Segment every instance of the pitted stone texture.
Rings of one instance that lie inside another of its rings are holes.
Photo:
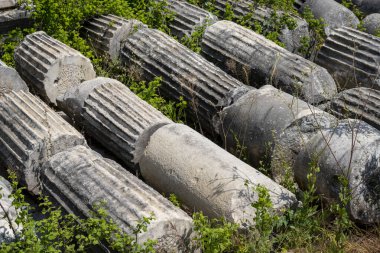
[[[380,130],[380,91],[362,87],[347,90],[340,93],[331,101],[330,107],[327,108],[331,113],[339,117],[346,118],[348,117],[362,120],[366,122],[379,130]]]
[[[143,80],[148,81],[152,80],[157,76],[163,77],[160,88],[160,94],[165,97],[170,99],[179,101],[182,96],[188,103],[189,111],[196,122],[200,123],[203,129],[213,131],[213,118],[221,108],[230,104],[235,100],[249,88],[245,86],[240,82],[228,75],[223,71],[194,52],[184,46],[167,35],[157,30],[149,29],[141,29],[128,38],[122,50],[121,59],[135,80]]]
[[[151,137],[145,152],[140,162],[141,174],[148,183],[157,190],[166,194],[173,193],[191,209],[204,212],[208,217],[219,217],[224,216],[227,220],[235,222],[244,226],[252,224],[252,219],[255,215],[255,210],[250,205],[257,200],[257,192],[250,189],[259,185],[266,187],[269,191],[271,201],[274,205],[274,209],[278,211],[288,208],[294,204],[296,200],[293,194],[264,175],[232,155],[189,127],[179,124],[169,124],[158,129]],[[244,186],[247,180],[249,187]]]
[[[0,191],[1,197],[0,202],[1,206],[0,211],[0,244],[4,243],[8,243],[16,239],[15,233],[21,232],[22,227],[17,225],[16,222],[17,213],[13,205],[12,206],[13,199],[9,197],[12,192],[12,188],[9,182],[2,177],[0,177]]]
[[[226,7],[229,3],[233,10],[235,17],[238,18],[249,17],[249,25],[254,26],[254,22],[260,22],[262,25],[272,18],[272,14],[275,12],[278,17],[281,17],[284,13],[280,11],[275,11],[269,8],[262,7],[253,5],[255,4],[251,1],[243,0],[215,0],[215,7],[221,15],[224,15]],[[310,36],[307,22],[304,20],[294,15],[289,15],[296,23],[296,27],[292,30],[285,25],[280,34],[279,39],[284,44],[286,49],[291,52],[300,54],[299,50],[302,46],[302,39]]]
[[[33,92],[37,93],[43,97],[47,103],[56,104],[56,98],[66,92],[70,87],[77,86],[83,81],[95,78],[95,72],[89,59],[85,57],[77,51],[58,41],[50,37],[44,32],[37,32],[27,36],[15,51],[16,68]]]
[[[220,125],[221,130],[225,135],[226,146],[233,152],[237,145],[241,145],[247,148],[247,156],[249,163],[255,166],[260,166],[260,161],[270,162],[272,154],[274,156],[273,160],[277,161],[277,159],[290,162],[294,159],[294,155],[298,153],[310,136],[322,126],[320,124],[328,126],[330,122],[336,119],[324,113],[320,110],[310,105],[305,102],[290,95],[271,86],[267,85],[255,91],[252,91],[241,97],[237,102],[230,106],[225,108],[221,113],[222,122]],[[288,137],[284,137],[288,142],[282,143],[280,137],[287,128]],[[288,149],[286,153],[279,153],[284,149]],[[276,146],[275,153],[271,153]],[[316,115],[314,119],[311,115]],[[299,130],[302,128],[306,130]]]
[[[160,112],[134,94],[123,84],[115,80],[107,78],[98,78],[82,83],[79,87],[73,88],[66,93],[63,99],[63,104],[59,103],[60,107],[70,116],[75,118],[79,118],[86,132],[129,166],[133,168],[139,159],[144,150],[146,138],[149,138],[150,132],[161,126],[172,122]]]
[[[17,1],[15,0],[1,0],[0,3],[0,12],[3,9],[13,8],[17,7]]]
[[[173,20],[169,22],[168,26],[171,32],[171,35],[175,36],[179,39],[182,39],[184,37],[190,37],[193,32],[202,27],[210,25],[218,20],[218,19],[215,15],[196,6],[188,3],[182,0],[168,0],[167,9],[173,12],[174,16]]]
[[[336,86],[330,74],[323,68],[307,60],[284,49],[260,35],[248,29],[228,21],[220,21],[207,28],[202,41],[202,54],[208,59],[216,64],[229,73],[251,85],[260,87],[267,84],[271,84],[279,88],[296,96],[300,96],[310,103],[317,104],[327,100],[331,99],[336,92]]]
[[[333,0],[306,0],[302,7],[302,11],[307,7],[309,7],[313,13],[314,17],[318,19],[323,18],[325,25],[326,23],[325,30],[326,35],[330,35],[333,29],[343,27],[343,26],[355,28],[359,25],[360,21],[352,11],[340,4]]]
[[[0,154],[1,162],[4,168],[9,168],[15,170],[19,175],[22,182],[26,183],[28,190],[36,194],[39,192],[39,175],[41,166],[49,157],[66,149],[78,145],[85,144],[84,137],[46,105],[38,98],[26,92],[22,91],[17,92],[11,91],[0,96]]]
[[[8,67],[4,63],[0,61],[0,94],[8,92],[12,90],[14,91],[18,91],[22,90],[24,91],[28,91],[28,87],[18,74],[15,69]]]
[[[133,229],[143,217],[149,217],[153,213],[155,219],[147,226],[147,231],[138,235],[138,242],[142,243],[148,239],[154,239],[158,240],[157,248],[159,249],[164,245],[164,252],[188,252],[183,247],[188,244],[192,230],[192,219],[184,212],[147,185],[116,163],[102,157],[97,153],[83,146],[77,146],[72,149],[56,154],[44,165],[43,170],[42,182],[45,190],[61,205],[70,213],[89,217],[92,208],[95,204],[105,201],[104,207],[112,220],[116,222],[126,233],[133,234]]]
[[[31,12],[32,6],[25,4],[21,4],[23,5],[16,7],[18,8],[10,9],[0,10],[0,34],[6,34],[12,30],[16,28],[25,28],[30,27],[33,23],[31,16],[32,12],[32,10]],[[0,4],[1,6],[1,1]]]
[[[328,202],[339,200],[339,194],[341,186],[339,179],[340,176],[346,176],[349,181],[349,188],[352,193],[352,199],[347,208],[352,218],[356,221],[364,224],[379,223],[380,219],[380,148],[380,132],[363,121],[352,120],[341,121],[337,127],[321,131],[318,135],[314,136],[310,141],[307,148],[300,153],[297,159],[295,169],[295,174],[297,182],[304,188],[307,186],[307,175],[310,171],[310,164],[315,161],[321,170],[317,175],[316,185],[318,194],[322,195]]]
[[[363,19],[363,27],[364,27],[366,32],[373,35],[380,34],[380,13],[376,13],[369,15]]]
[[[83,30],[83,32],[89,41],[92,46],[98,51],[109,55],[111,59],[116,60],[119,58],[121,48],[126,38],[138,29],[142,27],[147,27],[139,21],[135,20],[127,20],[120,17],[109,14],[94,18],[85,23]]]
[[[316,63],[327,69],[334,78],[340,89],[344,89],[360,87],[367,87],[380,90],[380,38],[371,35],[351,28],[343,27],[344,28],[335,29],[327,39],[317,56]]]

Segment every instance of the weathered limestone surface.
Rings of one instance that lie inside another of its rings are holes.
[[[196,6],[188,3],[186,1],[178,0],[169,0],[167,8],[175,14],[173,19],[168,25],[171,31],[171,34],[179,39],[180,39],[186,36],[190,37],[193,32],[198,28],[210,25],[218,20],[218,19],[215,15]]]
[[[367,87],[379,90],[380,88],[380,80],[379,76],[380,72],[380,38],[371,35],[351,28],[343,27],[344,28],[335,29],[327,39],[317,56],[316,63],[324,67],[329,71],[336,81],[338,86],[342,89],[361,87]]]
[[[257,193],[250,188],[260,185],[269,189],[270,197],[277,211],[292,206],[296,201],[294,195],[261,173],[254,169],[187,126],[179,124],[169,124],[158,129],[151,137],[145,152],[140,161],[140,167],[142,175],[147,182],[160,192],[173,193],[192,209],[202,211],[210,217],[217,217],[224,216],[229,220],[239,223],[244,226],[252,223],[255,212],[250,203],[257,201]],[[249,187],[244,186],[246,179],[249,183]]]
[[[12,2],[16,2],[16,4],[8,7],[11,7],[3,10],[2,11],[0,7],[0,34],[5,34],[15,28],[24,28],[32,26],[31,11],[30,9],[32,7],[25,4],[20,5],[22,6],[17,6],[17,1],[9,1]],[[11,10],[12,7],[16,7],[12,9]],[[2,2],[0,2],[1,6]]]
[[[328,107],[329,112],[339,117],[347,118],[348,117],[362,120],[366,122],[379,130],[380,130],[380,91],[368,88],[362,87],[347,90],[340,93],[331,101],[330,107]]]
[[[27,36],[15,51],[16,68],[22,77],[30,87],[32,91],[34,91],[40,95],[49,103],[56,104],[56,98],[60,95],[64,94],[68,87],[77,86],[83,81],[95,78],[95,72],[89,59],[85,57],[77,51],[58,41],[50,37],[44,32],[37,32]]]
[[[147,103],[139,98],[133,93],[123,84],[115,80],[107,78],[97,78],[92,80],[83,82],[80,86],[71,88],[58,103],[59,107],[83,126],[85,131],[117,156],[126,164],[133,168],[144,149],[145,138],[149,138],[150,131],[153,131],[164,124],[171,123],[171,121]]]
[[[226,133],[226,146],[230,148],[232,153],[234,148],[239,144],[247,148],[247,154],[249,162],[255,166],[259,166],[260,161],[269,162],[272,158],[274,171],[282,168],[277,164],[283,161],[287,161],[291,167],[295,156],[309,139],[311,135],[321,127],[327,127],[337,119],[312,106],[303,101],[292,96],[271,86],[267,85],[257,90],[251,91],[240,98],[237,102],[226,108],[221,112],[221,116],[222,120],[219,132]],[[286,129],[287,131],[287,137],[281,136]],[[308,128],[303,131],[303,127]],[[240,143],[236,143],[237,138]]]
[[[302,6],[301,11],[305,9],[303,8],[309,7],[316,18],[323,18],[326,25],[325,28],[325,32],[328,36],[332,31],[333,29],[342,27],[344,26],[349,27],[356,28],[360,22],[359,20],[353,12],[347,8],[333,0],[306,0]]]
[[[120,17],[109,14],[110,15],[103,15],[99,17],[92,19],[85,23],[83,30],[84,35],[89,39],[90,43],[94,48],[100,52],[105,53],[110,56],[111,59],[116,60],[120,57],[120,50],[126,38],[140,27],[144,27],[144,24],[137,20],[127,20]]]
[[[202,41],[202,54],[208,59],[216,64],[229,73],[241,80],[252,85],[260,87],[267,84],[271,84],[279,88],[296,96],[300,96],[310,103],[315,104],[331,99],[336,92],[336,86],[330,74],[323,68],[299,56],[292,53],[250,30],[229,21],[220,21],[207,28]]]
[[[322,130],[321,133],[313,137],[308,144],[308,148],[303,150],[299,155],[296,162],[295,171],[296,180],[304,187],[307,183],[307,177],[309,164],[315,160],[321,170],[317,175],[317,193],[320,194],[329,201],[331,201],[339,199],[340,183],[339,176],[346,176],[349,181],[349,188],[352,192],[352,199],[348,207],[351,216],[355,221],[365,224],[378,223],[380,220],[380,193],[379,189],[380,185],[379,181],[380,175],[380,132],[363,121],[353,120],[341,121],[337,127],[329,129]],[[316,154],[319,154],[316,159]],[[352,139],[354,135],[355,140]]]
[[[13,8],[17,7],[17,1],[15,0],[1,0],[0,3],[0,10],[4,9]]]
[[[42,163],[46,161],[49,157],[66,149],[78,145],[85,144],[84,137],[46,105],[41,100],[27,92],[21,91],[17,92],[11,91],[0,96],[0,157],[3,168],[12,168],[18,173],[22,181],[26,184],[29,191],[37,194],[39,190],[39,186],[38,177]]]
[[[375,35],[380,33],[380,13],[375,13],[370,15],[369,15],[363,19],[363,26],[365,29],[367,33]]]
[[[8,197],[12,192],[12,188],[10,184],[7,180],[0,176],[0,193],[1,195],[0,204],[2,208],[0,208],[0,243],[9,243],[15,239],[15,232],[20,232],[22,226],[18,226],[15,221],[17,214],[15,209],[12,205],[12,199]]]
[[[172,203],[113,161],[103,158],[97,153],[83,146],[78,146],[55,155],[44,165],[42,181],[45,190],[61,205],[68,211],[83,216],[89,216],[93,205],[105,200],[105,208],[111,217],[125,232],[132,234],[132,230],[143,217],[150,217],[152,212],[155,218],[148,227],[147,231],[138,235],[138,241],[142,243],[148,239],[154,239],[158,240],[157,248],[158,252],[190,252],[185,249],[192,232],[192,219],[181,209],[175,207]]]
[[[3,93],[11,91],[11,90],[16,91],[25,90],[23,91],[28,91],[28,87],[18,74],[15,69],[6,66],[6,64],[1,61],[0,62],[0,94]]]
[[[181,96],[188,102],[188,106],[195,120],[201,124],[203,128],[213,131],[213,118],[220,109],[232,103],[242,94],[250,88],[233,78],[217,67],[181,44],[160,31],[151,29],[142,29],[127,38],[125,45],[122,50],[121,56],[121,60],[135,79],[148,81],[152,80],[157,76],[163,77],[160,88],[160,94],[170,99],[179,101]]]
[[[233,10],[235,17],[247,17],[247,15],[250,15],[250,20],[249,18],[250,25],[254,25],[254,22],[257,21],[261,23],[266,23],[271,17],[274,10],[268,8],[256,6],[253,8],[254,4],[252,1],[242,0],[216,0],[215,5],[216,9],[220,12],[220,14],[224,15],[226,7],[229,3]],[[292,15],[289,17],[293,18],[296,23],[296,27],[292,30],[291,30],[286,26],[281,30],[281,34],[279,40],[284,43],[287,50],[291,52],[298,53],[299,48],[303,45],[301,42],[302,38],[310,36],[307,22],[296,16]],[[276,14],[280,16],[284,14],[280,11],[277,11]]]

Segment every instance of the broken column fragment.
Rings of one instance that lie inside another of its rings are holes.
[[[370,15],[369,15],[363,19],[363,27],[364,27],[366,32],[373,35],[380,35],[380,13],[375,13]]]
[[[9,243],[16,239],[17,233],[21,232],[21,226],[17,225],[16,221],[17,215],[15,208],[12,204],[13,200],[10,196],[12,189],[11,184],[7,180],[0,176],[0,192],[1,196],[0,203],[1,206],[0,211],[0,244],[5,243]]]
[[[49,157],[66,149],[78,145],[85,144],[84,137],[70,125],[61,118],[38,98],[27,92],[21,91],[17,92],[11,91],[11,92],[0,95],[0,163],[6,168],[15,170],[22,182],[26,184],[28,190],[36,194],[39,192],[39,184],[38,177],[42,163],[46,161]]]
[[[216,16],[211,13],[196,6],[180,0],[168,0],[166,8],[174,13],[173,19],[167,24],[171,32],[171,35],[176,36],[178,39],[182,39],[184,37],[190,37],[197,29],[201,29],[202,27],[210,25],[218,20]]]
[[[348,181],[348,186],[352,199],[347,207],[349,213],[354,220],[360,223],[365,224],[380,223],[380,151],[380,132],[363,121],[355,120],[346,120],[340,122],[338,126],[328,129],[324,129],[310,140],[307,146],[298,156],[294,170],[297,182],[304,188],[308,182],[307,175],[310,171],[304,168],[309,168],[311,164],[315,164],[320,168],[320,172],[316,174],[317,178],[316,185],[317,193],[323,196],[323,198],[330,202],[339,200],[339,194],[342,190],[342,182],[340,177],[345,177]]]
[[[16,68],[22,77],[28,85],[33,85],[31,91],[37,93],[44,98],[46,102],[56,104],[56,98],[61,95],[70,87],[79,85],[83,81],[95,78],[96,75],[90,60],[77,51],[54,39],[49,36],[44,32],[36,32],[27,36],[15,51],[14,57],[16,62]]]
[[[228,4],[231,6],[235,16],[235,18],[244,18],[248,19],[248,24],[253,27],[255,22],[259,22],[263,24],[274,18],[278,19],[285,14],[280,11],[276,11],[272,9],[255,5],[252,1],[242,0],[215,0],[215,7],[221,15],[224,15],[226,8]],[[302,46],[302,39],[310,36],[307,22],[299,17],[290,14],[286,14],[295,21],[295,27],[292,29],[285,24],[278,39],[284,44],[286,49],[291,52],[298,53],[300,52],[298,51]],[[275,16],[273,15],[275,12]]]
[[[325,30],[326,35],[330,35],[333,29],[343,27],[343,26],[355,28],[359,25],[360,21],[353,12],[344,6],[340,4],[333,0],[306,0],[303,4],[301,10],[302,12],[305,8],[309,7],[315,18],[319,19],[323,18],[325,25],[326,23]]]
[[[126,37],[135,31],[139,28],[146,26],[138,20],[127,20],[117,16],[109,14],[94,18],[90,20],[85,23],[83,29],[83,33],[90,43],[97,51],[101,53],[105,53],[113,60],[117,60],[120,54],[120,50],[123,44]]]
[[[201,125],[204,130],[214,131],[213,118],[221,108],[230,104],[249,89],[240,82],[233,78],[217,67],[200,56],[165,34],[157,30],[149,29],[141,29],[128,37],[122,50],[120,59],[125,65],[129,72],[136,81],[152,81],[156,76],[163,77],[160,88],[160,94],[165,97],[170,99],[179,101],[182,96],[188,103],[189,111],[197,123]]]
[[[139,163],[142,175],[147,182],[160,192],[173,193],[190,208],[196,210],[204,212],[208,217],[219,217],[224,216],[227,220],[235,222],[243,226],[252,225],[255,212],[251,205],[258,199],[258,192],[252,189],[260,185],[268,189],[273,206],[276,211],[288,208],[295,204],[296,200],[293,194],[264,175],[232,155],[189,127],[181,124],[167,124],[153,133]]]
[[[316,63],[327,69],[334,78],[339,88],[344,89],[360,87],[367,87],[379,90],[380,88],[380,80],[379,76],[380,72],[380,38],[371,35],[351,28],[343,27],[333,31],[327,39],[318,54],[316,59]]]
[[[333,114],[341,118],[346,118],[348,117],[362,120],[366,122],[379,130],[380,130],[380,91],[364,87],[360,87],[343,91],[331,100],[330,105],[327,110]]]
[[[327,70],[307,60],[284,49],[260,35],[248,29],[228,21],[220,21],[207,28],[202,41],[202,53],[205,57],[219,66],[227,72],[239,79],[254,86],[260,87],[267,84],[270,84],[294,95],[299,96],[308,102],[313,104],[317,104],[330,99],[335,95],[337,91],[335,83]]]
[[[85,131],[112,152],[132,169],[144,148],[139,142],[144,142],[145,134],[156,129],[160,126],[172,122],[157,110],[153,108],[147,103],[139,98],[134,94],[123,84],[115,80],[107,78],[97,78],[92,80],[86,81],[77,87],[71,87],[63,97],[58,100],[58,106],[83,127]]]
[[[11,91],[19,91],[21,90],[28,91],[28,88],[24,81],[21,78],[15,69],[6,66],[6,64],[1,61],[0,62],[0,94],[3,93]]]
[[[2,0],[0,3],[0,34],[6,34],[12,30],[16,28],[26,28],[32,26],[32,19],[31,17],[33,5],[26,3],[18,4],[18,1],[10,0]]]
[[[138,234],[138,243],[142,243],[149,239],[157,240],[156,248],[163,249],[167,252],[187,252],[186,247],[189,243],[192,232],[192,220],[184,211],[175,207],[172,203],[112,160],[104,159],[97,153],[83,146],[78,146],[55,155],[43,166],[42,181],[45,191],[69,212],[90,218],[94,205],[104,202],[103,208],[107,211],[110,218],[126,233],[133,235],[133,229],[142,218],[154,216],[154,218],[147,227],[147,231]]]

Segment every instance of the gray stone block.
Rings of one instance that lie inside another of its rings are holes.
[[[7,180],[0,176],[0,192],[1,196],[0,203],[1,206],[0,211],[0,244],[7,243],[11,242],[15,240],[18,233],[21,232],[22,226],[17,225],[16,222],[17,214],[15,209],[12,204],[13,200],[10,196],[12,192],[12,188],[10,184]]]
[[[0,10],[4,9],[13,8],[17,7],[17,0],[1,0],[0,3]]]
[[[46,102],[56,104],[56,98],[66,92],[70,87],[77,86],[83,81],[95,78],[96,75],[90,60],[75,50],[49,36],[44,32],[37,32],[27,36],[15,51],[14,57],[16,62],[16,68],[21,76],[29,86],[32,92],[37,93],[44,98]]]
[[[380,13],[380,2],[377,0],[352,0],[352,3],[356,5],[360,10],[366,14],[379,13]],[[341,0],[338,1],[341,2]]]
[[[120,17],[109,14],[110,15],[103,15],[99,17],[90,20],[84,24],[83,33],[87,38],[92,46],[99,52],[104,54],[105,52],[113,60],[117,60],[120,54],[120,50],[126,38],[140,27],[144,27],[145,25],[139,21],[135,20],[127,20]]]
[[[188,102],[188,106],[190,114],[194,119],[198,123],[206,130],[213,131],[213,118],[221,108],[230,104],[249,89],[240,82],[233,78],[217,67],[200,56],[165,34],[157,30],[149,29],[142,29],[128,37],[121,53],[121,60],[128,69],[129,73],[137,80],[151,81],[157,76],[163,77],[159,90],[161,95],[172,100],[179,101],[181,96]]]
[[[323,198],[329,202],[339,200],[339,194],[341,187],[339,177],[343,176],[347,178],[349,183],[349,189],[352,194],[352,199],[347,207],[352,219],[359,223],[366,224],[379,223],[380,219],[380,183],[379,179],[380,175],[380,132],[363,121],[355,120],[346,120],[341,122],[336,127],[322,130],[310,140],[305,149],[298,156],[294,169],[296,178],[299,184],[304,187],[307,183],[307,176],[311,162],[320,167],[316,183],[317,191]]]
[[[318,54],[316,59],[316,63],[327,69],[334,78],[340,90],[359,87],[367,87],[379,90],[380,88],[380,80],[379,76],[380,72],[380,38],[371,35],[351,28],[343,27],[338,29],[335,29],[327,39]]]
[[[144,149],[145,138],[149,138],[150,132],[165,124],[171,123],[171,121],[154,108],[131,92],[125,85],[115,80],[107,78],[97,78],[92,80],[84,82],[79,87],[74,87],[68,91],[62,99],[58,101],[58,106],[83,127],[86,132],[133,169]]]
[[[334,81],[327,70],[299,56],[292,53],[250,30],[229,21],[220,21],[207,28],[202,41],[202,53],[205,57],[219,66],[227,72],[248,84],[259,87],[270,84],[296,96],[300,96],[308,102],[313,104],[317,104],[330,99],[336,94],[336,86]]]
[[[8,9],[0,10],[0,34],[6,34],[10,31],[16,28],[26,28],[32,26],[33,22],[31,17],[32,11],[31,12],[32,6],[25,4],[24,4],[20,6],[14,6],[16,7],[12,9]],[[13,2],[15,1],[10,1]]]
[[[53,155],[73,146],[85,144],[84,137],[38,98],[27,92],[21,91],[17,92],[11,91],[0,96],[0,159],[4,169],[9,168],[15,170],[18,174],[22,182],[26,184],[28,190],[36,194],[39,192],[39,179],[40,168],[43,162]]]
[[[255,21],[259,22],[263,24],[267,22],[272,16],[274,12],[280,17],[285,14],[280,11],[275,11],[269,8],[254,6],[254,3],[252,1],[242,0],[215,0],[215,6],[221,15],[224,15],[226,7],[229,3],[233,10],[234,14],[236,18],[241,18],[249,16],[249,25],[253,26]],[[285,48],[291,52],[295,53],[299,53],[299,49],[303,46],[301,42],[304,37],[309,37],[310,35],[307,22],[299,17],[290,14],[290,17],[296,22],[296,26],[292,31],[286,26],[282,29],[279,38],[280,41],[285,44]]]
[[[288,208],[297,203],[293,194],[258,171],[243,162],[187,126],[179,124],[169,124],[158,129],[151,137],[140,162],[141,173],[145,180],[157,190],[166,194],[173,193],[185,204],[193,210],[202,211],[210,217],[217,217],[224,216],[228,220],[241,224],[243,227],[252,224],[255,211],[251,204],[257,200],[257,193],[251,189],[259,185],[267,188],[276,211]],[[244,183],[248,181],[248,188]]]
[[[168,26],[171,32],[171,35],[176,36],[179,40],[186,36],[190,37],[193,32],[198,28],[210,25],[218,20],[218,19],[215,15],[196,6],[181,0],[168,0],[167,2],[168,4],[166,8],[174,13],[174,19],[169,22]]]
[[[339,117],[344,118],[348,117],[362,120],[366,122],[379,130],[380,130],[380,91],[362,87],[347,90],[340,93],[334,98],[332,100],[327,110],[333,114]]]
[[[369,15],[363,19],[363,26],[365,29],[365,30],[367,33],[375,35],[380,34],[380,13],[376,13]]]
[[[6,64],[0,61],[0,94],[3,93],[11,91],[11,90],[16,91],[25,90],[23,91],[28,91],[28,87],[18,74],[15,69],[6,66]]]
[[[320,19],[318,18],[323,18],[326,25],[325,28],[325,34],[330,35],[333,29],[343,27],[343,26],[355,28],[359,25],[360,21],[352,11],[340,4],[333,0],[306,0],[302,6],[301,11],[308,7],[310,8],[315,18]]]
[[[147,231],[138,235],[138,242],[142,243],[148,239],[154,239],[158,241],[156,248],[158,252],[189,252],[186,248],[192,232],[192,219],[184,212],[147,185],[116,163],[107,159],[103,159],[99,154],[83,146],[78,146],[55,155],[43,166],[42,182],[45,191],[53,197],[66,211],[82,216],[89,217],[93,206],[102,202],[111,219],[117,223],[124,232],[131,234],[134,227],[140,219],[154,215],[154,220],[147,226]]]

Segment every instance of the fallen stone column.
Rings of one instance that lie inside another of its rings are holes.
[[[21,90],[28,91],[28,88],[26,84],[21,78],[15,69],[6,66],[6,64],[1,61],[0,62],[0,94],[3,93],[12,91],[19,91]]]
[[[347,90],[340,93],[334,98],[331,100],[330,105],[327,110],[338,117],[343,118],[348,118],[348,117],[362,120],[366,122],[379,130],[380,130],[380,91],[362,87]]]
[[[63,108],[76,107],[80,113],[83,124],[88,126],[86,130],[116,155],[128,163],[138,163],[143,178],[160,192],[174,193],[188,206],[204,211],[208,215],[215,217],[225,215],[229,220],[241,223],[251,223],[254,211],[250,205],[257,195],[245,186],[245,180],[250,181],[254,187],[260,184],[267,186],[277,209],[288,207],[296,200],[292,194],[268,178],[200,135],[186,126],[173,124],[152,107],[136,96],[120,83],[109,79],[99,78],[92,83],[103,83],[95,88],[89,80],[76,89],[69,90],[63,100],[57,104]],[[177,170],[183,173],[180,177],[170,176]],[[117,142],[125,144],[113,149],[113,143]],[[103,124],[97,125],[93,123],[96,119]],[[179,130],[183,131],[184,135],[178,135]],[[119,125],[109,124],[116,121]],[[202,190],[196,190],[201,184]],[[111,140],[109,136],[113,137],[117,141]],[[97,118],[91,115],[102,115]],[[99,128],[96,132],[91,129]],[[163,136],[156,133],[163,132]],[[98,100],[101,95],[104,99]],[[156,149],[160,142],[161,147]],[[173,129],[165,131],[161,129]],[[118,98],[114,98],[116,93]]]
[[[0,203],[1,208],[0,209],[0,244],[5,243],[10,243],[16,239],[17,233],[21,232],[22,226],[17,225],[16,221],[17,215],[15,208],[12,204],[13,200],[10,196],[12,192],[12,188],[9,182],[2,177],[0,177],[0,192],[1,196]]]
[[[47,103],[56,104],[56,98],[61,95],[70,87],[79,85],[83,81],[95,78],[95,72],[90,60],[77,51],[50,37],[44,32],[37,32],[27,36],[15,51],[14,57],[16,62],[16,68],[20,75],[28,85],[33,85],[32,91],[37,93],[43,97]]]
[[[264,175],[213,143],[200,134],[185,125],[177,124],[170,124],[162,127],[152,134],[139,163],[142,175],[147,182],[160,192],[173,193],[184,203],[192,209],[202,211],[210,217],[219,217],[224,216],[228,220],[238,223],[243,226],[252,225],[255,212],[251,205],[257,200],[257,193],[251,188],[260,185],[265,187],[269,190],[270,198],[273,203],[274,209],[278,211],[282,209],[291,207],[296,201],[293,194]],[[247,188],[245,182],[249,183]]]
[[[343,176],[347,178],[352,199],[347,207],[352,219],[360,223],[365,224],[380,223],[380,148],[380,132],[363,121],[353,120],[346,120],[341,122],[336,127],[328,129],[323,129],[320,134],[314,136],[309,142],[306,148],[302,150],[297,159],[294,170],[297,182],[304,187],[307,183],[307,175],[309,171],[305,169],[309,167],[311,163],[319,165],[320,171],[317,175],[317,180],[316,185],[318,194],[322,195],[327,201],[331,202],[339,200],[339,194],[341,191],[341,182],[339,177]]]
[[[291,168],[296,155],[304,146],[310,137],[322,128],[327,128],[337,122],[336,118],[309,104],[269,85],[256,90],[251,91],[244,95],[235,103],[230,106],[225,108],[220,114],[221,119],[219,132],[224,133],[226,145],[230,152],[234,152],[237,146],[241,146],[246,147],[248,161],[255,166],[260,166],[261,163],[268,164],[272,164],[273,174],[277,174],[277,169],[281,175],[281,163],[286,162]]]
[[[138,142],[145,142],[144,138],[148,138],[149,134],[145,137],[146,134],[165,124],[171,123],[171,121],[147,103],[139,98],[134,94],[123,84],[115,80],[107,78],[97,78],[92,80],[86,81],[77,87],[70,88],[65,95],[58,100],[58,106],[83,127],[85,131],[118,157],[126,164],[133,169],[136,162],[135,162],[144,150],[143,145]]]
[[[366,32],[375,36],[380,34],[380,13],[376,13],[369,15],[362,20],[364,29],[365,27],[365,32]]]
[[[83,146],[78,146],[55,155],[43,166],[42,181],[45,191],[69,212],[82,216],[90,217],[94,205],[104,202],[103,208],[108,212],[110,218],[118,224],[123,231],[132,235],[134,228],[141,219],[153,215],[154,219],[148,226],[146,231],[138,235],[138,243],[142,243],[149,239],[157,240],[156,249],[168,252],[191,252],[185,247],[189,246],[190,237],[192,233],[192,220],[184,211],[175,207],[172,203],[112,160],[104,159],[97,153]]]
[[[38,177],[42,163],[46,161],[51,156],[73,146],[85,144],[84,137],[70,125],[60,117],[39,99],[27,92],[21,91],[17,92],[11,91],[11,92],[0,95],[0,162],[4,168],[15,170],[22,182],[26,184],[28,190],[36,194],[39,194],[39,182]]]
[[[31,15],[33,6],[29,5],[26,3],[19,5],[18,1],[12,0],[2,0],[0,3],[0,34],[6,34],[10,31],[16,28],[26,28],[32,26],[32,20]]]
[[[302,4],[301,13],[306,7],[310,8],[315,18],[320,19],[318,18],[323,18],[325,25],[326,23],[325,30],[326,35],[330,35],[333,29],[343,27],[343,26],[355,28],[359,25],[360,21],[352,11],[340,4],[333,0],[307,0]]]
[[[299,56],[292,53],[250,30],[229,21],[220,21],[207,28],[202,41],[202,53],[205,57],[219,66],[226,71],[240,80],[243,80],[253,86],[259,87],[266,84],[270,84],[294,95],[299,96],[308,102],[313,104],[317,104],[330,99],[335,95],[337,91],[334,81],[328,72],[323,68]]]
[[[107,55],[113,60],[117,60],[120,55],[120,50],[123,44],[126,37],[127,37],[138,29],[145,26],[144,24],[136,20],[127,20],[117,16],[111,15],[104,15],[90,20],[85,23],[82,32],[89,41],[92,47],[94,48],[99,52]]]
[[[215,7],[221,15],[224,15],[226,9],[227,3],[232,7],[235,17],[240,18],[249,17],[248,21],[249,25],[253,26],[255,21],[257,21],[263,24],[267,22],[272,18],[272,14],[275,12],[278,17],[284,16],[284,13],[280,11],[276,11],[269,8],[262,7],[253,5],[255,4],[251,1],[243,0],[234,1],[236,0],[215,0]],[[295,21],[295,25],[294,29],[290,29],[285,24],[284,27],[281,31],[279,38],[280,41],[285,44],[285,48],[291,52],[296,53],[300,53],[299,50],[302,46],[302,39],[310,36],[308,25],[306,21],[294,15],[288,16]]]
[[[201,28],[210,25],[218,20],[218,19],[215,15],[196,6],[180,0],[168,0],[167,10],[174,12],[174,19],[167,24],[171,32],[171,35],[175,36],[179,39],[182,39],[184,37],[190,37],[192,33]]]
[[[344,28],[335,29],[327,39],[318,54],[316,59],[316,63],[327,69],[336,81],[338,86],[342,89],[361,87],[367,87],[379,90],[380,88],[380,80],[379,76],[380,72],[380,38],[371,35],[351,28],[343,27]]]
[[[213,118],[221,108],[230,104],[249,89],[240,82],[230,76],[200,56],[165,34],[157,30],[149,29],[140,29],[126,39],[126,42],[122,50],[120,59],[135,80],[151,81],[157,76],[162,77],[162,82],[160,88],[160,94],[165,97],[179,101],[182,96],[188,103],[189,110],[195,122],[200,124],[202,128],[213,132]]]

